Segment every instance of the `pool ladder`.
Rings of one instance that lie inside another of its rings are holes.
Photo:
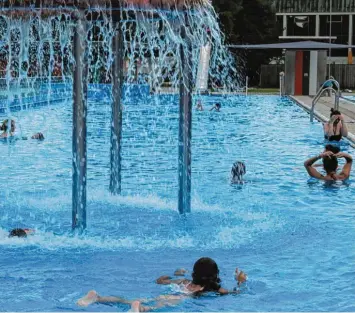
[[[334,109],[337,110],[339,110],[339,99],[341,98],[341,94],[339,82],[337,81],[332,77],[325,82],[324,82],[322,86],[317,93],[312,102],[312,105],[310,115],[310,122],[313,122],[314,114],[314,110],[315,106],[324,92],[329,91],[334,91],[335,95]],[[331,82],[335,84],[337,88],[337,90],[336,90],[332,87],[323,88],[325,87],[323,86],[329,82]]]

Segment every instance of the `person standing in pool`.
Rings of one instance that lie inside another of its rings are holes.
[[[339,152],[335,154],[331,151],[327,151],[322,153],[315,157],[309,159],[304,162],[304,165],[309,175],[320,180],[329,181],[343,181],[349,178],[351,170],[352,164],[352,156],[349,154],[343,152]],[[323,165],[326,175],[321,174],[313,165],[316,161],[322,159]],[[347,161],[339,174],[337,173],[338,165],[338,159],[343,158]]]
[[[236,288],[231,291],[221,287],[221,280],[219,277],[219,270],[215,261],[209,258],[205,257],[197,260],[193,267],[192,280],[184,278],[180,279],[174,279],[169,276],[162,276],[157,279],[155,283],[163,285],[174,284],[179,286],[181,290],[181,295],[163,295],[153,299],[147,299],[131,301],[118,297],[102,297],[95,291],[91,291],[85,296],[77,301],[77,305],[85,307],[94,303],[111,304],[116,303],[131,304],[131,311],[138,312],[146,312],[164,307],[177,305],[180,301],[188,297],[197,296],[201,296],[207,292],[214,292],[221,295],[234,294],[241,293]],[[246,274],[237,268],[235,272],[235,278],[239,286],[248,280]],[[175,272],[175,276],[183,276],[186,272],[185,270],[181,269]],[[143,306],[142,303],[148,303],[150,302],[156,302],[155,306]]]
[[[199,100],[197,101],[196,110],[199,111],[203,111],[204,110],[203,107],[201,100]]]
[[[221,106],[221,104],[220,103],[216,103],[210,110],[211,111],[215,110],[216,112],[220,112]]]
[[[343,117],[339,110],[335,110],[332,108],[331,110],[330,119],[328,122],[323,125],[325,139],[329,140],[330,141],[340,141],[344,135],[346,137],[348,134],[348,130]]]
[[[0,130],[4,132],[0,135],[0,138],[6,138],[14,136],[15,131],[16,127],[15,125],[15,121],[11,119],[12,120],[7,119],[3,121],[0,127]],[[10,120],[11,127],[9,127],[9,122]]]

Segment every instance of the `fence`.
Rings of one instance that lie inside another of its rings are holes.
[[[330,69],[331,76],[332,76],[339,82],[341,89],[355,89],[355,64],[351,65],[345,64],[331,64]],[[261,65],[260,82],[260,88],[279,88],[279,73],[284,71],[284,65],[277,65],[272,64],[272,65]],[[327,68],[328,71],[328,65]]]
[[[260,82],[260,87],[263,88],[279,88],[280,78],[279,79],[279,74],[280,72],[284,72],[284,65],[279,65],[273,64],[271,65],[261,65]]]

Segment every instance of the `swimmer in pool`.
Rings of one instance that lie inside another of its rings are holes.
[[[337,146],[331,144],[327,144],[325,147],[325,148],[323,152],[325,152],[330,151],[334,153],[332,154],[336,154],[340,152],[340,148]],[[323,166],[323,164],[313,164],[313,167],[319,167]]]
[[[199,111],[203,111],[204,110],[202,104],[201,100],[199,100],[197,101],[196,110]]]
[[[238,161],[234,163],[231,172],[231,176],[232,176],[231,180],[233,184],[243,184],[243,177],[246,173],[246,167],[244,162]]]
[[[39,132],[35,134],[31,137],[31,139],[44,140],[45,139],[43,134],[40,132]]]
[[[11,130],[8,129],[8,126],[9,120],[7,119],[3,121],[0,127],[0,130],[4,132],[0,135],[0,138],[4,138],[13,137],[16,129],[16,125],[15,120],[12,120],[11,118]],[[44,140],[44,135],[40,132],[38,132],[31,136],[31,139]],[[22,139],[27,140],[27,137],[22,137]]]
[[[132,312],[146,312],[164,307],[177,305],[180,301],[188,297],[195,296],[201,296],[207,292],[214,292],[221,295],[234,294],[240,293],[240,291],[235,288],[234,290],[228,290],[221,287],[221,280],[219,277],[219,270],[215,261],[209,258],[205,257],[199,259],[193,266],[192,280],[190,280],[185,278],[175,279],[169,276],[162,276],[157,279],[155,283],[163,285],[174,284],[179,286],[181,290],[181,295],[163,295],[153,299],[142,299],[133,301],[129,301],[119,297],[102,297],[95,291],[91,291],[85,296],[77,301],[78,306],[87,306],[96,303],[108,304],[117,303],[130,304]],[[247,281],[247,275],[243,272],[236,269],[235,274],[235,278],[239,286]],[[186,270],[180,269],[175,272],[175,276],[183,276],[186,274]],[[142,303],[148,303],[150,302],[155,302],[155,306],[143,306]]]
[[[6,138],[14,136],[15,128],[16,130],[15,121],[11,119],[10,121],[11,125],[11,129],[8,127],[9,123],[9,119],[7,119],[3,121],[0,127],[0,131],[3,131],[1,135],[0,134],[0,138]]]
[[[215,110],[216,112],[220,112],[221,106],[221,104],[220,103],[216,103],[210,110],[211,111]]]
[[[352,164],[352,156],[349,154],[343,152],[339,152],[335,154],[331,151],[325,151],[317,156],[309,159],[304,162],[304,165],[309,175],[320,180],[329,181],[343,181],[349,178],[351,170]],[[319,160],[322,159],[323,165],[326,175],[321,174],[317,170],[312,164]],[[338,159],[342,159],[340,158],[344,158],[346,162],[339,174],[337,173],[338,165]]]
[[[33,234],[35,231],[33,229],[29,229],[25,228],[26,229],[17,228],[16,229],[12,229],[9,233],[9,237],[11,238],[12,237],[26,238],[29,235]]]

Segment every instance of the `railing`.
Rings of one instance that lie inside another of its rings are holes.
[[[312,106],[310,114],[310,122],[313,122],[314,114],[314,109],[316,104],[319,100],[323,93],[327,91],[334,91],[335,95],[334,109],[339,110],[339,100],[341,96],[340,86],[338,82],[335,79],[331,78],[324,82],[322,86],[317,93],[312,102]],[[324,87],[329,82],[336,85],[337,89],[336,91],[333,87],[331,87],[324,88]]]

